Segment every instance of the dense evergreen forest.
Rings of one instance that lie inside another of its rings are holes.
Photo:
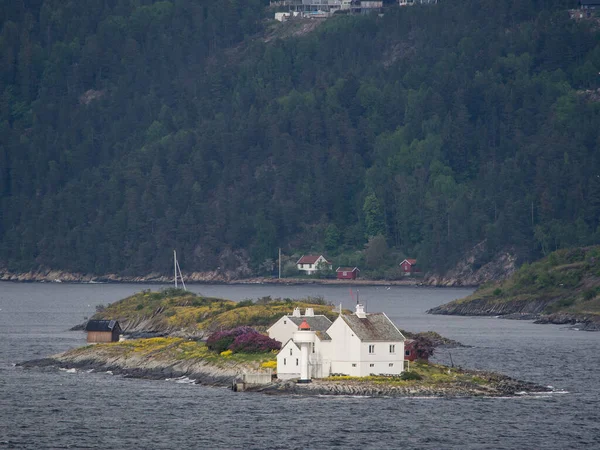
[[[274,24],[266,0],[0,0],[0,264],[12,270],[28,270],[41,266],[91,273],[143,273],[170,270],[172,248],[177,248],[185,270],[232,269],[244,260],[259,274],[281,246],[286,254],[315,251],[336,257],[336,265],[359,263],[376,271],[405,256],[416,257],[424,268],[443,272],[479,242],[486,241],[481,263],[507,248],[525,262],[562,247],[600,243],[600,26],[597,20],[572,20],[568,12],[576,2],[532,0],[459,0],[405,8],[387,7],[383,17],[342,15],[327,20],[310,33],[279,39],[263,39],[288,25]]]

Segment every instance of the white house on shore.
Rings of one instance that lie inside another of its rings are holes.
[[[332,263],[327,260],[323,255],[304,255],[296,262],[298,270],[303,271],[310,275],[320,270],[325,270],[323,269],[332,270]]]
[[[282,348],[277,357],[277,371],[279,379],[292,379],[297,378],[302,382],[307,382],[312,378],[322,378],[335,374],[339,374],[362,377],[373,374],[400,375],[404,369],[404,345],[405,337],[384,313],[365,313],[363,305],[357,304],[355,314],[341,314],[325,328],[328,319],[324,316],[315,316],[309,307],[305,315],[300,315],[298,308],[292,315],[282,316],[268,331],[270,337],[283,343]],[[315,320],[316,317],[322,317],[323,319]]]

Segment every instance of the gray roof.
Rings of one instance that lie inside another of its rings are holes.
[[[366,318],[360,318],[355,315],[341,315],[342,319],[345,321],[355,334],[361,341],[404,341],[405,338],[387,316],[383,313],[367,314]]]
[[[327,332],[323,331],[317,331],[315,334],[318,336],[321,341],[331,341],[332,339],[330,335]]]
[[[302,316],[298,317],[292,316],[287,317],[295,324],[299,326],[305,318],[312,331],[326,331],[330,327],[332,323],[326,316],[322,315],[317,315],[313,316]]]
[[[111,331],[116,330],[120,333],[122,331],[119,324],[116,320],[89,320],[86,325],[85,331]]]

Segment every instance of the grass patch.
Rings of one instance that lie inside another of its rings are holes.
[[[290,299],[273,299],[269,297],[260,298],[255,302],[247,300],[238,303],[228,300],[201,296],[187,291],[170,289],[158,292],[144,291],[114,303],[95,314],[92,319],[117,319],[126,330],[128,322],[135,323],[141,320],[150,320],[152,329],[157,331],[179,329],[186,329],[191,331],[204,330],[210,332],[218,330],[235,328],[241,326],[252,326],[262,332],[283,315],[291,313],[296,306],[302,309],[309,307],[314,309],[315,314],[323,314],[334,320],[337,316],[332,306],[326,303],[323,298],[317,297],[294,301]]]
[[[483,385],[490,383],[486,379],[480,376],[458,368],[451,368],[441,365],[430,363],[423,361],[417,361],[411,364],[410,372],[404,372],[400,375],[395,376],[375,375],[364,377],[356,377],[340,375],[326,378],[326,381],[366,383],[382,384],[387,385],[408,386],[413,384],[433,386],[459,382],[466,383],[473,383]]]

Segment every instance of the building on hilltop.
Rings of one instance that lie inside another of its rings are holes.
[[[278,320],[268,331],[270,337],[280,341],[283,345],[277,357],[277,372],[280,379],[298,379],[305,383],[312,378],[322,378],[335,374],[363,377],[373,374],[398,375],[404,371],[404,336],[384,313],[365,313],[363,305],[357,304],[355,314],[341,314],[325,329],[325,322],[316,323],[308,311],[304,316],[299,315],[285,316]],[[292,318],[294,325],[299,322],[295,331],[288,325]]]
[[[114,320],[89,320],[86,325],[85,330],[87,333],[87,343],[97,343],[118,342],[122,331],[118,321]]]
[[[332,267],[332,263],[327,260],[323,255],[303,255],[297,262],[297,268],[301,271],[305,271],[309,276],[320,270],[326,269],[330,271]]]

